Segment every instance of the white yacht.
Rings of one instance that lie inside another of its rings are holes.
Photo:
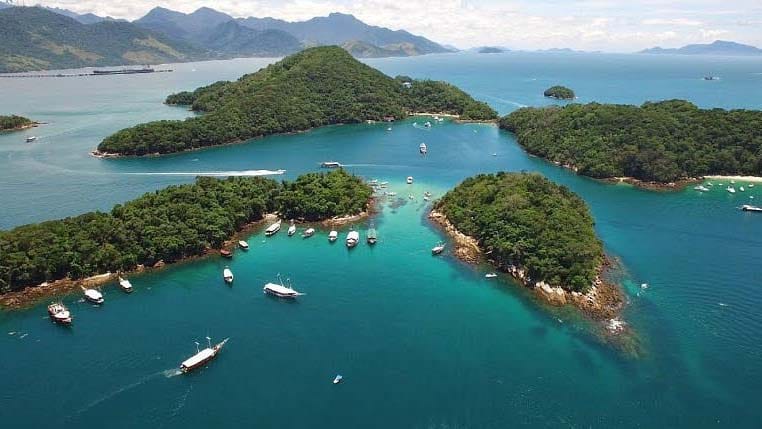
[[[119,285],[121,289],[125,292],[130,293],[133,291],[133,287],[128,279],[123,278],[119,276]]]
[[[226,283],[230,283],[229,284],[233,282],[234,278],[233,274],[229,267],[225,267],[223,271],[223,279]]]
[[[267,283],[263,288],[264,293],[275,296],[281,298],[294,299],[302,294],[294,290],[290,285],[288,286],[284,285],[278,274],[280,284],[272,283]]]
[[[288,236],[292,236],[296,233],[297,229],[295,224],[292,223],[289,227],[287,232],[288,234]]]
[[[408,184],[412,184],[413,182],[413,178],[412,176],[408,176],[406,180],[407,185]]]
[[[249,249],[249,245],[246,241],[242,240],[241,239],[238,243],[239,247],[244,250],[248,250]]]
[[[280,229],[281,225],[281,221],[280,220],[271,225],[266,229],[265,234],[267,236],[271,236],[277,233]]]
[[[313,228],[309,228],[305,230],[302,235],[303,238],[307,238],[312,237],[315,233],[315,229]]]
[[[72,323],[72,317],[70,312],[65,306],[62,302],[53,302],[48,306],[48,310],[49,316],[53,322],[60,324],[68,325]]]
[[[90,289],[82,288],[84,293],[85,299],[95,304],[101,304],[105,301],[101,292],[95,289]]]
[[[347,234],[346,243],[347,248],[352,248],[356,246],[359,241],[359,234],[357,231],[353,230]]]
[[[338,238],[338,232],[335,230],[331,230],[328,237],[329,242],[335,242]]]
[[[762,208],[760,207],[755,206],[751,205],[743,205],[741,208],[741,210],[745,211],[756,212],[762,212]]]
[[[736,192],[735,188],[731,185],[732,186],[728,186],[726,189],[729,193],[734,194]]]

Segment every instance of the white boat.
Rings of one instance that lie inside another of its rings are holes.
[[[53,302],[48,306],[48,310],[49,316],[53,322],[60,324],[68,325],[72,323],[72,319],[71,314],[62,302]]]
[[[429,128],[433,125],[430,124],[432,123],[428,121],[424,123],[424,127]]]
[[[368,184],[373,185],[377,185],[378,183],[378,179],[372,179],[368,181]]]
[[[26,142],[29,143],[33,142],[37,140],[37,137],[35,136],[30,136],[26,138]]]
[[[755,185],[752,183],[748,185],[749,188],[753,188]]]
[[[85,299],[95,304],[101,304],[105,301],[102,293],[95,289],[90,289],[82,288],[84,293]]]
[[[484,277],[489,278],[496,278],[498,275],[495,273],[488,273],[484,275],[486,276]]]
[[[730,180],[731,185],[732,184],[735,184],[736,183],[735,180]]]
[[[758,212],[762,212],[762,208],[760,207],[755,206],[751,205],[743,205],[741,208],[742,211]]]
[[[249,246],[247,242],[243,240],[240,240],[238,243],[239,247],[244,250],[248,250],[249,248]]]
[[[702,185],[697,185],[699,186],[693,187],[695,188],[693,189],[701,192],[706,192],[710,189]]]
[[[398,194],[395,192],[385,192],[385,195],[390,196],[395,196]]]
[[[495,157],[497,156],[497,153],[493,153],[492,156]]]
[[[119,285],[121,289],[125,292],[130,293],[133,291],[133,287],[128,279],[123,278],[119,276]]]
[[[334,242],[336,241],[338,237],[338,232],[335,230],[331,230],[328,237],[329,242]]]
[[[340,384],[343,379],[344,378],[340,375],[336,375],[336,376],[333,381],[333,384]]]
[[[406,180],[407,185],[408,184],[412,184],[413,182],[413,178],[412,176],[408,176]]]
[[[734,187],[732,186],[728,186],[726,189],[729,193],[734,194],[736,191]]]
[[[223,271],[223,279],[226,283],[230,283],[229,284],[233,282],[234,278],[233,274],[229,267],[225,267]]]
[[[289,227],[288,232],[287,230],[288,236],[292,236],[296,233],[297,229],[295,225],[295,224],[292,223]]]
[[[342,167],[342,164],[338,163],[340,162],[332,161],[326,161],[321,163],[321,167],[324,168],[337,168]]]
[[[419,145],[419,149],[420,153],[425,155],[427,152],[427,145],[424,143],[422,143]]]
[[[275,296],[281,298],[294,299],[302,294],[294,290],[290,285],[288,286],[284,285],[278,274],[280,284],[272,283],[268,283],[264,285],[263,289],[264,293]]]
[[[393,128],[389,127],[388,126],[387,131],[392,131],[392,129]]]
[[[739,189],[739,191],[744,192],[745,192],[745,188],[742,186],[740,186]]]
[[[356,246],[359,241],[359,234],[357,231],[353,230],[347,234],[346,243],[347,248],[352,248]]]
[[[707,182],[707,186],[714,186],[712,182]]]
[[[181,373],[187,373],[197,368],[202,366],[217,356],[228,340],[228,338],[213,346],[211,346],[210,339],[211,338],[207,337],[208,343],[208,347],[202,350],[198,350],[198,342],[197,345],[197,353],[193,356],[187,359],[181,363],[180,367]]]
[[[432,251],[432,255],[437,255],[441,254],[444,250],[445,248],[445,244],[440,242],[439,244],[432,248],[431,253]]]
[[[266,229],[265,234],[267,236],[271,236],[277,233],[280,229],[281,225],[281,221],[280,220],[275,223],[271,225]]]
[[[315,229],[313,228],[309,228],[305,230],[302,235],[303,238],[307,238],[312,237],[315,233]]]

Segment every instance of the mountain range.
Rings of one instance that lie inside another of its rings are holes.
[[[671,48],[667,49],[659,47],[652,48],[643,50],[637,53],[646,54],[665,54],[688,55],[711,55],[734,56],[749,56],[762,55],[762,49],[752,46],[729,41],[725,41],[717,40],[710,44],[693,44],[684,46],[680,48]]]

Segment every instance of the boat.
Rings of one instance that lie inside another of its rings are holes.
[[[734,187],[732,186],[728,186],[726,189],[729,193],[734,194],[736,191]]]
[[[234,280],[234,276],[232,272],[229,268],[230,267],[225,267],[223,271],[223,279],[226,283],[231,284]]]
[[[430,199],[430,196],[424,195],[423,200],[426,201],[430,201],[431,197]]]
[[[735,180],[731,179],[730,182],[731,184],[735,184],[736,183]]]
[[[302,294],[294,290],[290,285],[288,286],[284,285],[278,274],[280,284],[272,283],[268,283],[264,285],[263,289],[264,293],[281,298],[294,299]]]
[[[424,123],[424,127],[429,128],[433,125],[430,124],[432,123],[428,121]]]
[[[59,324],[63,324],[68,325],[72,323],[72,317],[69,311],[62,302],[52,302],[48,307],[48,314],[52,321]]]
[[[393,128],[389,127],[388,126],[387,131],[392,131],[392,129]]]
[[[313,228],[309,228],[305,230],[302,235],[303,238],[307,238],[312,237],[315,233],[315,229]]]
[[[497,153],[493,153],[492,156],[495,157],[497,156]]]
[[[740,186],[739,189],[739,191],[744,192],[745,192],[745,188],[742,186]]]
[[[425,155],[427,152],[427,146],[425,143],[421,143],[419,146],[419,150],[421,154]]]
[[[367,232],[367,238],[366,236],[367,242],[368,244],[373,245],[377,242],[377,233],[375,228],[373,224],[371,224],[371,225]]]
[[[758,212],[762,212],[762,207],[755,206],[751,205],[743,205],[741,208],[742,211]]]
[[[719,80],[719,77],[711,75],[706,75],[708,76],[704,76],[703,79],[709,81]]]
[[[130,293],[133,291],[133,287],[128,279],[123,278],[119,276],[119,282],[118,282],[121,289],[125,292]]]
[[[413,178],[412,176],[408,176],[406,180],[407,185],[408,184],[412,184],[413,182]]]
[[[288,231],[287,232],[288,236],[293,236],[296,232],[297,230],[295,224],[292,223],[289,227]]]
[[[752,183],[748,185],[749,188],[753,188],[755,185]]]
[[[395,196],[398,194],[395,192],[385,192],[385,195],[390,196]]]
[[[328,237],[329,242],[335,242],[338,238],[338,232],[335,230],[331,230]]]
[[[410,200],[414,200],[415,198],[413,194],[409,194],[408,197]]]
[[[198,350],[198,342],[197,345],[197,353],[193,356],[187,359],[181,363],[180,367],[181,373],[187,373],[202,366],[217,356],[229,339],[227,338],[221,342],[213,346],[211,345],[209,336],[207,337],[208,343],[208,347],[202,350]]]
[[[486,275],[485,273],[485,278],[495,278],[499,276],[495,273],[487,273]]]
[[[280,229],[281,225],[281,221],[280,220],[272,224],[266,229],[265,234],[267,236],[271,236],[277,233]]]
[[[373,185],[377,185],[378,183],[378,179],[372,179],[368,181],[368,184]]]
[[[381,182],[380,181],[379,186],[383,188],[387,186],[388,184],[388,182]]]
[[[341,375],[336,375],[336,376],[333,381],[333,384],[338,384],[342,382],[343,378]]]
[[[37,137],[35,136],[30,136],[25,138],[26,142],[29,143],[33,142],[37,140]]]
[[[82,289],[84,293],[85,299],[92,303],[100,305],[105,301],[101,292],[95,289],[87,289],[83,287]]]
[[[356,246],[359,241],[359,234],[356,230],[351,230],[347,235],[346,241],[346,245],[348,248],[352,248]]]
[[[693,187],[695,188],[693,189],[701,192],[706,192],[710,189],[702,185],[697,185],[699,186]]]
[[[320,166],[323,168],[337,168],[342,167],[342,164],[338,163],[340,162],[332,161],[324,161],[326,162],[322,162]]]
[[[220,255],[225,258],[231,259],[233,257],[233,253],[229,250],[225,249],[221,249],[220,251]]]
[[[239,247],[244,250],[248,250],[249,248],[249,246],[247,242],[243,240],[240,240],[238,243]]]
[[[436,246],[432,248],[431,253],[432,251],[432,255],[437,255],[441,254],[444,250],[445,248],[445,244],[441,242],[436,245]]]

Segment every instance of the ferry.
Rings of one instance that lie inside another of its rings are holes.
[[[93,303],[98,305],[103,304],[105,300],[103,297],[102,293],[95,289],[87,289],[83,287],[82,289],[84,293],[85,299]]]
[[[356,246],[358,244],[359,240],[359,234],[357,231],[351,230],[347,235],[346,241],[346,245],[348,248],[352,248]]]
[[[233,282],[234,278],[233,274],[229,267],[225,267],[223,271],[223,279],[226,283],[230,284]]]
[[[376,244],[377,240],[377,233],[375,228],[372,223],[367,233],[367,243],[371,245],[372,245]]]
[[[63,324],[68,325],[72,323],[72,317],[69,311],[62,302],[52,302],[48,307],[48,314],[52,321],[59,324]]]
[[[338,163],[340,162],[332,161],[324,161],[326,162],[322,162],[320,166],[323,168],[337,168],[342,167],[342,164]]]
[[[271,225],[266,229],[265,234],[267,236],[271,236],[277,233],[280,229],[281,225],[281,221],[277,221],[277,222]]]
[[[413,178],[412,176],[408,176],[406,180],[407,185],[408,184],[412,184],[413,182]]]
[[[119,276],[119,285],[122,290],[127,293],[131,293],[133,291],[133,287],[128,279],[123,278]]]
[[[29,143],[33,142],[37,140],[37,137],[35,136],[30,136],[25,138],[26,142]]]
[[[227,338],[221,342],[211,347],[210,338],[206,337],[208,341],[208,347],[202,350],[198,350],[198,342],[197,345],[197,353],[193,356],[182,362],[180,366],[181,373],[187,373],[202,366],[216,357],[230,338]]]
[[[238,243],[239,247],[244,250],[248,250],[249,249],[249,245],[246,241],[242,240],[241,239]]]
[[[279,276],[280,284],[272,283],[268,283],[264,285],[263,289],[264,293],[281,298],[294,299],[302,294],[296,291],[290,286],[285,286]]]
[[[328,237],[329,242],[333,243],[334,242],[338,239],[338,232],[335,230],[331,230]]]
[[[441,254],[444,250],[445,248],[445,244],[441,242],[431,249],[432,255],[437,255]]]
[[[303,238],[307,238],[312,237],[315,233],[315,229],[313,228],[309,228],[305,230],[302,235]]]
[[[427,154],[427,146],[425,143],[421,143],[419,146],[419,149],[420,153],[424,155]]]
[[[296,225],[292,222],[288,229],[287,233],[289,237],[294,235],[295,234],[297,230]]]
[[[741,208],[741,210],[745,211],[754,212],[762,212],[762,207],[755,206],[751,205],[743,205]]]
[[[225,258],[230,259],[233,257],[233,253],[229,250],[225,249],[221,249],[220,251],[220,255]]]

